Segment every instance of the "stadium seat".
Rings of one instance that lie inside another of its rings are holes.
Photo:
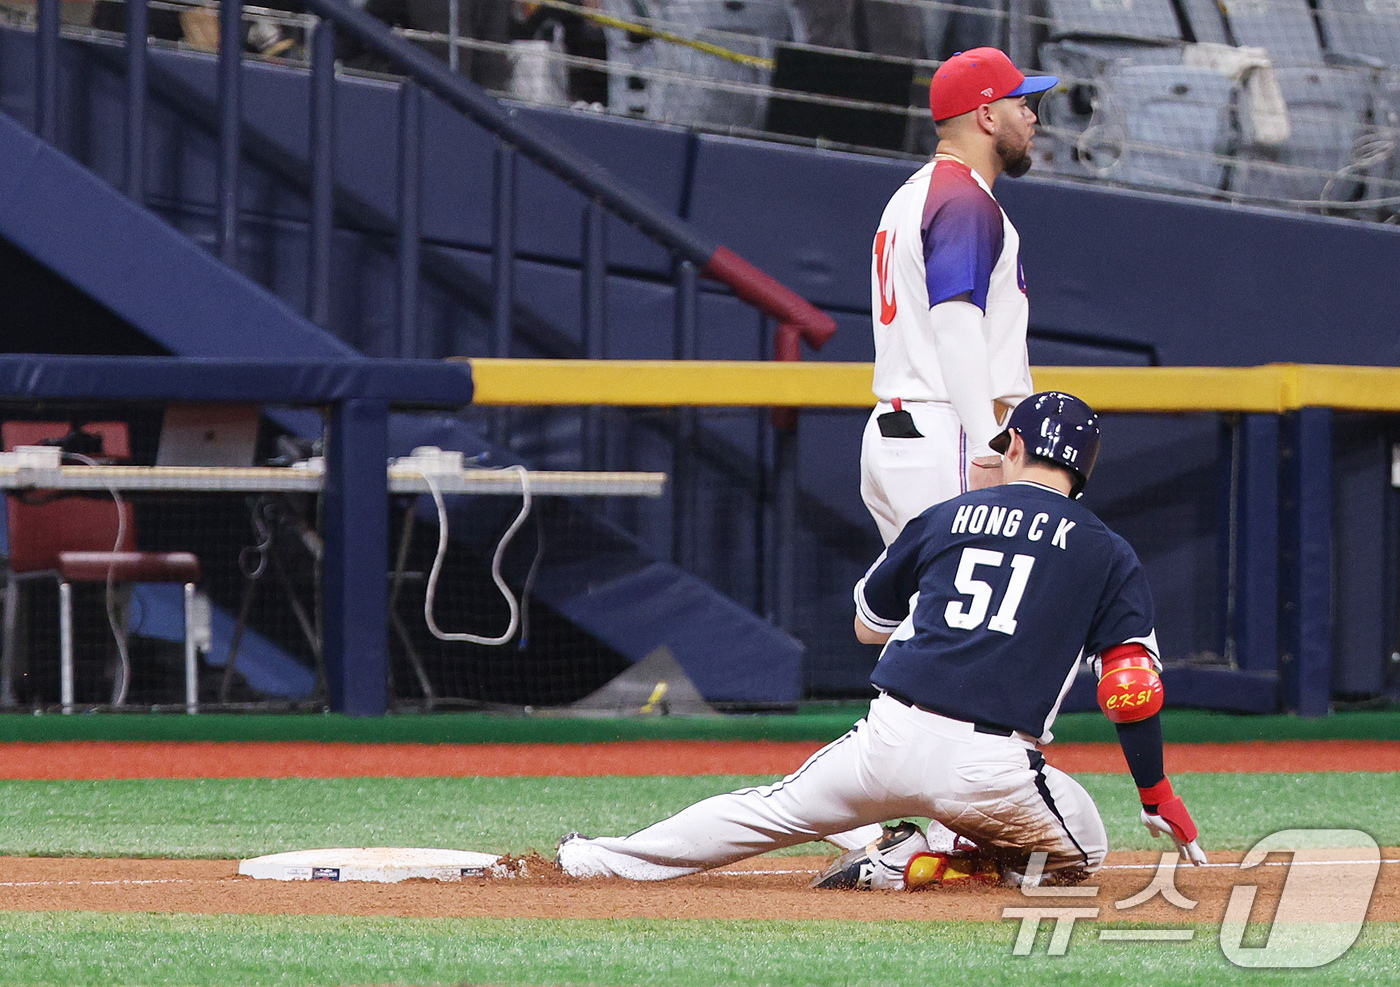
[[[1075,0],[1045,0],[1053,37],[1096,38],[1158,42],[1181,39],[1180,28],[1171,0]]]
[[[1184,16],[1194,41],[1200,43],[1230,44],[1231,40],[1225,26],[1221,9],[1216,0],[1178,0],[1179,8]]]
[[[1324,64],[1324,55],[1311,10],[1305,0],[1218,0],[1236,43],[1243,46],[1261,47],[1267,49],[1275,65],[1300,65],[1315,66]]]
[[[1382,217],[1400,213],[1400,71],[1381,78],[1373,90],[1373,109],[1370,139],[1362,150],[1382,159],[1373,161],[1367,171],[1368,181],[1363,198],[1380,206]]]
[[[1171,0],[1143,0],[1139,2],[1091,0],[1047,0],[1046,11],[1049,22],[1049,39],[1038,48],[1041,70],[1059,76],[1061,84],[1041,98],[1037,109],[1044,138],[1040,143],[1041,164],[1049,170],[1069,174],[1093,173],[1093,168],[1079,158],[1078,139],[1091,126],[1101,94],[1100,85],[1111,67],[1126,65],[1179,65],[1185,45]]]
[[[1367,57],[1390,67],[1400,67],[1400,8],[1391,3],[1388,8],[1371,0],[1318,0],[1318,14],[1326,41],[1326,50],[1332,54]]]
[[[646,33],[609,27],[604,30],[607,45],[610,108],[630,116],[685,125],[706,125],[756,130],[763,126],[771,69],[749,65]],[[602,0],[602,11],[610,17],[647,26],[743,55],[773,58],[773,42],[791,39],[794,26],[789,8],[778,0]],[[707,82],[746,84],[756,91],[740,92],[715,88]]]
[[[1233,190],[1279,202],[1343,202],[1353,200],[1359,192],[1356,143],[1367,134],[1371,99],[1369,82],[1358,73],[1319,66],[1280,68],[1275,71],[1288,108],[1291,134],[1287,141],[1275,148],[1241,147],[1229,186]]]
[[[197,705],[197,667],[193,621],[195,586],[201,578],[199,559],[189,552],[150,552],[137,550],[135,517],[130,502],[64,494],[57,491],[34,491],[24,496],[6,496],[8,549],[2,653],[0,657],[0,703],[13,706],[20,583],[48,577],[57,581],[59,594],[60,668],[60,701],[66,713],[74,707],[72,583],[178,583],[184,585],[186,706],[192,713]],[[0,427],[0,437],[6,450],[76,434],[66,422],[8,422]],[[80,434],[101,436],[101,456],[105,459],[129,459],[129,438],[124,422],[84,424]],[[128,629],[122,619],[113,619],[113,631],[122,660],[122,670],[113,686],[112,705],[125,703],[129,666],[126,658]]]
[[[1127,184],[1200,193],[1222,189],[1227,168],[1220,158],[1231,150],[1230,114],[1235,88],[1230,79],[1211,70],[1184,66],[1137,65],[1120,63],[1111,66],[1101,79],[1093,124],[1078,140],[1079,157],[1093,174]]]

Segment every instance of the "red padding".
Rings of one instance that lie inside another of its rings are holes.
[[[1144,805],[1158,805],[1169,800],[1175,796],[1169,779],[1164,777],[1160,782],[1148,788],[1139,788],[1140,801]]]
[[[836,324],[833,318],[815,307],[793,291],[723,245],[718,246],[700,273],[729,286],[736,296],[750,303],[783,325],[793,326],[813,349],[820,349],[836,332]]]
[[[193,554],[186,552],[75,552],[60,552],[58,562],[58,571],[63,580],[69,582],[104,582],[110,571],[114,580],[120,582],[161,582],[184,583],[198,582],[201,574],[199,561]]]
[[[1184,843],[1189,843],[1197,839],[1199,832],[1183,801],[1178,797],[1174,796],[1159,803],[1156,814],[1169,824],[1177,838]]]
[[[1112,666],[1135,659],[1146,659],[1148,663],[1147,667],[1151,667],[1151,655],[1142,644],[1136,642],[1120,644],[1106,649],[1100,653],[1100,657],[1103,673],[1109,672]]]

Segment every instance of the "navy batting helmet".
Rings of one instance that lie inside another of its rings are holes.
[[[1093,469],[1099,450],[1100,434],[1097,415],[1085,402],[1069,394],[1051,391],[1033,394],[1021,402],[1013,411],[1004,430],[991,440],[990,444],[998,453],[1004,453],[1009,445],[1011,431],[1019,433],[1025,442],[1028,453],[1067,468],[1076,475],[1070,496],[1078,498]]]

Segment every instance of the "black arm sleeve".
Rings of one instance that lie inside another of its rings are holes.
[[[1136,722],[1116,725],[1120,745],[1135,782],[1139,788],[1148,788],[1162,781],[1165,777],[1162,747],[1163,743],[1160,714],[1155,714],[1149,718]]]

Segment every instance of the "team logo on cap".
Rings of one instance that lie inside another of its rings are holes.
[[[991,97],[995,90],[989,87],[981,91],[982,96]]]

